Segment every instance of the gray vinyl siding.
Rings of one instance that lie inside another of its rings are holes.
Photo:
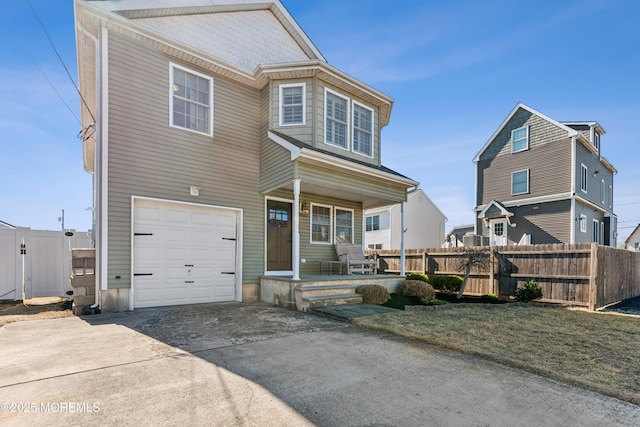
[[[532,144],[529,150],[497,156],[492,159],[481,159],[478,163],[478,200],[482,206],[492,200],[496,200],[501,202],[562,193],[569,193],[571,189],[571,139],[566,137],[552,143],[538,144]],[[512,196],[511,173],[529,168],[529,193]]]
[[[337,260],[334,244],[325,244],[311,243],[310,226],[311,228],[311,215],[307,216],[299,216],[300,224],[300,258],[308,261],[300,266],[300,274],[318,274],[319,266],[316,261]],[[362,207],[360,203],[345,200],[336,198],[327,197],[301,192],[300,199],[312,204],[317,204],[346,209],[352,209],[354,214],[354,227],[353,231],[355,244],[362,244]],[[267,196],[293,200],[293,194],[285,190],[277,190]],[[335,219],[332,226],[335,227]]]
[[[600,212],[596,212],[593,208],[578,201],[576,201],[575,206],[575,218],[579,219],[581,214],[586,216],[586,232],[580,232],[579,221],[576,221],[576,230],[575,234],[576,238],[576,243],[591,242],[593,241],[593,220],[595,219],[601,222],[605,216]]]
[[[529,126],[529,150],[533,150],[537,147],[567,138],[567,131],[524,109],[520,108],[498,134],[482,154],[480,160],[490,160],[497,156],[512,155],[511,131],[525,126]],[[523,152],[513,154],[522,154]]]
[[[603,165],[597,153],[593,153],[586,148],[580,143],[576,141],[576,183],[575,194],[586,199],[607,211],[612,211],[612,208],[609,208],[608,197],[608,188],[610,184],[613,188],[613,173]],[[588,167],[587,180],[587,193],[585,194],[581,189],[581,165],[583,164]],[[605,202],[603,203],[601,197],[601,182],[604,178],[605,184]],[[611,205],[613,208],[613,200]],[[595,174],[596,170],[599,173]]]
[[[243,282],[255,284],[263,270],[264,225],[263,198],[258,191],[260,175],[260,92],[214,75],[214,105],[213,138],[169,126],[169,63],[173,62],[207,75],[212,74],[163,55],[153,48],[138,43],[111,32],[109,40],[109,146],[108,281],[109,288],[130,287],[131,239],[131,195],[243,209]],[[189,196],[189,188],[192,184],[201,187],[200,197]]]

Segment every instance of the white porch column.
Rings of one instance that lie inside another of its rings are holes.
[[[294,203],[292,211],[293,217],[292,242],[292,262],[293,280],[300,280],[300,237],[299,230],[300,192],[300,179],[293,179],[294,199]]]
[[[405,221],[404,208],[405,204],[403,201],[401,204],[401,235],[400,258],[400,276],[406,276],[405,265]]]

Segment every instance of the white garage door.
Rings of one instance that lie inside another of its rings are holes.
[[[235,301],[235,288],[237,213],[232,210],[148,200],[135,200],[134,219],[134,275],[133,280],[134,308],[212,302]]]

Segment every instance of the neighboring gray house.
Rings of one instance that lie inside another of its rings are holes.
[[[630,251],[640,252],[640,224],[638,224],[634,230],[625,241],[625,248]]]
[[[606,131],[596,122],[558,122],[519,102],[475,157],[476,171],[475,234],[489,237],[490,245],[598,242],[603,245],[616,246],[617,232],[617,218],[613,211],[613,176],[618,172],[601,154],[601,137]]]
[[[404,206],[405,249],[436,248],[440,246],[444,238],[445,223],[448,219],[422,189],[418,189],[409,193],[407,201]],[[365,246],[369,249],[401,249],[401,204],[365,210]]]
[[[83,127],[96,131],[83,142],[85,170],[93,174],[98,298],[103,311],[199,302],[246,301],[259,299],[261,277],[275,275],[299,279],[302,274],[317,273],[318,266],[311,261],[336,259],[334,242],[363,243],[363,210],[405,201],[407,191],[418,183],[381,165],[381,129],[389,123],[393,99],[331,66],[278,0],[130,0],[108,1],[75,0],[75,19]]]
[[[469,235],[473,235],[475,231],[475,228],[473,224],[465,225],[458,226],[451,228],[445,237],[442,247],[461,247],[465,246],[464,241],[464,237]]]

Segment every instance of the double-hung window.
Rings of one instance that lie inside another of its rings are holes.
[[[332,206],[314,205],[312,203],[311,216],[311,242],[316,243],[322,243],[331,244],[332,214]]]
[[[325,94],[325,143],[337,146],[341,148],[348,149],[348,133],[349,101],[348,99],[326,89]]]
[[[527,126],[512,130],[511,134],[512,146],[512,153],[514,153],[526,150],[529,148],[529,130]]]
[[[587,193],[588,187],[587,185],[588,181],[588,167],[583,164],[581,164],[581,171],[580,188],[582,192]]]
[[[366,217],[365,222],[366,222],[365,229],[367,231],[372,231],[379,230],[380,228],[380,216],[378,215],[372,215],[374,216],[370,216]]]
[[[353,210],[344,209],[335,207],[335,243],[353,243],[354,214]]]
[[[512,195],[525,194],[529,192],[529,169],[518,171],[512,173]]]
[[[170,104],[170,126],[181,128],[211,136],[213,133],[213,79],[207,76],[179,66],[171,63],[170,68],[171,89]]]
[[[305,84],[284,84],[280,86],[280,126],[303,125],[305,124]]]
[[[353,105],[353,151],[367,156],[372,157],[373,137],[373,110],[366,107],[358,103],[354,102]]]

